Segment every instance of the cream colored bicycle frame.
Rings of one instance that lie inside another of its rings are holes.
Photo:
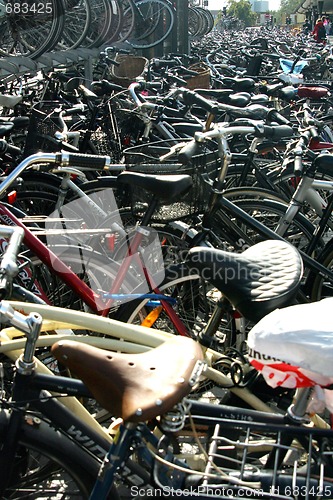
[[[171,333],[131,324],[124,323],[111,319],[97,316],[93,314],[56,307],[13,301],[7,301],[13,308],[25,314],[36,312],[42,316],[43,320],[42,332],[54,331],[54,334],[41,335],[37,342],[37,347],[50,347],[61,339],[67,339],[85,343],[108,350],[129,353],[137,353],[144,352],[159,345],[173,336]],[[246,388],[233,387],[233,382],[225,375],[212,367],[212,363],[224,356],[219,353],[210,349],[204,349],[207,366],[205,377],[216,383],[221,387],[227,388],[253,408],[260,411],[273,412],[272,408],[264,403]],[[26,341],[23,334],[14,328],[6,328],[0,332],[0,351],[11,359],[16,360],[22,352]],[[81,404],[76,398],[64,397],[62,402],[80,417],[87,425],[91,425],[95,430],[104,436],[108,435],[106,429],[101,426]],[[70,331],[79,329],[90,330],[113,338],[97,337],[89,335],[73,335]],[[37,359],[37,372],[53,374],[50,370]],[[317,416],[314,424],[319,427],[328,425]]]

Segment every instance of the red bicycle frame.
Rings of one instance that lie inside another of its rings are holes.
[[[113,300],[109,299],[105,302],[100,295],[95,292],[82,280],[53,252],[41,241],[4,205],[0,202],[0,221],[8,226],[15,225],[24,229],[24,244],[55,274],[86,304],[95,313],[103,316],[107,316],[111,307]],[[171,305],[165,300],[161,300],[161,305],[168,315],[179,334],[188,336],[189,334],[184,324],[173,309]],[[125,258],[123,263],[110,291],[110,295],[117,293],[126,276],[126,274],[130,266],[130,258]],[[142,240],[142,235],[137,232],[128,250],[128,257],[133,257],[137,251]],[[153,285],[154,292],[160,293],[159,289]],[[146,278],[151,282],[147,273]]]

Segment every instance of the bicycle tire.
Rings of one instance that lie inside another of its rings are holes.
[[[43,0],[37,4],[31,0],[25,3],[26,7],[23,12],[23,5],[16,3],[12,0],[6,4],[6,15],[2,18],[0,29],[2,42],[0,50],[0,56],[6,56],[19,55],[31,57],[33,59],[37,58],[45,52],[52,49],[57,43],[64,27],[64,4],[62,0]],[[16,14],[15,9],[20,9]],[[8,9],[11,9],[10,13]]]
[[[119,42],[123,42],[127,40],[132,32],[134,28],[135,22],[135,13],[133,4],[133,0],[120,0],[120,5],[123,12],[122,20],[120,28],[117,35],[117,39],[115,41]]]
[[[214,25],[214,18],[210,10],[202,8],[203,7],[195,7],[204,15],[207,20],[207,28],[205,34],[207,34],[213,29]]]
[[[90,0],[66,0],[65,17],[65,22],[62,34],[57,44],[57,50],[72,50],[83,45],[91,23],[91,9]]]
[[[127,41],[134,49],[147,49],[156,46],[167,38],[171,32],[174,25],[175,17],[175,12],[173,6],[168,2],[161,0],[137,0],[135,3],[135,25],[130,35],[127,39]]]
[[[217,299],[220,295],[216,288],[206,283],[205,280],[196,274],[191,274],[185,264],[175,264],[166,268],[166,274],[163,283],[158,287],[161,293],[167,297],[176,298],[176,303],[173,308],[183,324],[186,328],[188,334],[196,340],[208,321],[216,304]],[[119,313],[116,318],[121,321],[133,324],[138,324],[165,331],[174,334],[179,334],[167,313],[162,310],[158,310],[150,305],[147,299],[139,299],[126,304],[120,308]],[[215,350],[223,351],[229,347],[230,339],[231,324],[235,320],[231,313],[224,318],[215,334],[213,346],[217,349]],[[156,317],[154,322],[150,323],[149,313],[156,311]]]
[[[229,219],[223,209],[221,211],[217,208],[212,215],[211,220],[211,225],[213,233],[217,236],[215,244],[225,249],[225,245],[232,245],[234,251],[244,250],[249,247],[265,238],[259,235],[240,221],[234,220],[235,224],[240,228],[245,238],[239,238],[235,241],[234,239],[228,239],[230,233],[225,225],[225,221]],[[274,231],[280,219],[285,213],[287,205],[271,200],[240,199],[232,201],[240,208],[270,229]],[[301,250],[306,248],[313,234],[314,228],[310,222],[301,214],[297,214],[293,222],[288,229],[285,239]]]
[[[193,8],[196,10],[198,14],[201,19],[201,28],[197,36],[201,37],[207,35],[210,30],[210,23],[209,25],[210,20],[208,18],[205,13],[205,9],[198,7]]]
[[[11,480],[3,498],[53,498],[57,491],[64,493],[64,487],[66,492],[66,498],[79,498],[88,498],[94,484],[99,468],[99,462],[77,445],[60,431],[55,430],[41,420],[32,418],[30,424],[23,421],[19,435],[19,447],[15,462]],[[2,440],[9,430],[8,421],[8,412],[0,411],[0,439]]]
[[[104,38],[103,43],[110,44],[118,40],[118,35],[122,27],[123,16],[123,12],[121,4],[116,0],[110,0],[111,16],[111,21],[108,30],[105,34]]]
[[[327,281],[321,276],[317,273],[310,273],[307,279],[306,284],[307,289],[311,300],[316,301],[329,297],[333,296],[333,284]],[[321,253],[317,258],[316,261],[332,271],[333,267],[333,239],[331,239],[326,245]]]
[[[55,209],[58,197],[52,193],[37,191],[18,191],[16,194],[16,199],[12,206],[24,212],[27,217],[35,216],[41,216],[41,217],[50,215]],[[42,223],[42,220],[39,221]]]
[[[119,269],[119,265],[95,251],[88,248],[71,245],[60,245],[51,246],[51,250],[74,272],[98,294],[102,290],[108,291],[117,276]],[[60,278],[56,276],[52,268],[48,268],[42,263],[40,259],[28,253],[34,277],[43,290],[52,304],[61,307],[69,307],[75,310],[89,310],[87,306],[71,288]],[[137,287],[137,281],[129,272],[126,278],[122,284],[119,293],[129,294]],[[108,314],[113,315],[118,308],[120,304],[115,304]],[[18,283],[23,286],[27,284],[23,280],[21,283],[20,273],[16,279]]]
[[[188,31],[190,36],[195,37],[199,35],[203,30],[203,21],[202,17],[197,9],[193,7],[189,7],[188,12]]]
[[[91,12],[91,21],[84,41],[83,46],[87,48],[100,47],[104,42],[105,36],[109,29],[111,22],[111,17],[112,13],[110,3],[108,0],[90,0]]]

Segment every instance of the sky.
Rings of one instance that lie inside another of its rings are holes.
[[[226,3],[226,0],[208,0],[208,8],[210,8],[212,10],[218,10],[222,8]],[[280,0],[269,0],[269,9],[272,10],[276,10],[279,8],[280,4]]]

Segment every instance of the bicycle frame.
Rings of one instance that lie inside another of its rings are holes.
[[[140,352],[157,346],[172,336],[172,334],[155,329],[124,323],[111,319],[62,308],[22,302],[7,301],[13,308],[26,314],[33,312],[41,314],[45,321],[42,331],[56,330],[58,335],[41,335],[37,342],[37,347],[50,347],[60,339],[66,339],[89,343],[98,347],[110,350],[132,353]],[[209,348],[204,350],[208,367],[205,372],[205,377],[223,387],[228,389],[254,409],[267,412],[275,412],[272,408],[263,402],[245,387],[235,387],[230,378],[212,367],[213,363],[217,360],[223,358],[222,354]],[[5,329],[1,335],[0,353],[3,353],[15,362],[26,342],[22,339],[16,339],[17,329]],[[61,334],[62,328],[69,329],[88,329],[110,337],[106,339],[101,337],[73,335]],[[81,418],[88,423],[92,418],[76,401],[64,400],[63,405],[70,401],[72,411],[81,412]],[[39,373],[50,373],[47,367],[37,360]]]
[[[202,142],[207,138],[215,138],[218,143],[218,150],[223,160],[219,175],[212,188],[211,198],[208,212],[204,215],[203,226],[209,230],[204,230],[201,237],[203,241],[209,232],[211,214],[217,209],[221,210],[226,222],[225,227],[225,235],[232,234],[231,240],[226,238],[227,241],[235,242],[239,241],[239,248],[252,243],[250,239],[237,225],[232,219],[234,217],[237,221],[241,221],[247,227],[251,228],[258,234],[267,239],[271,239],[284,240],[284,238],[250,216],[246,212],[223,196],[224,191],[223,187],[232,156],[228,146],[227,135],[239,134],[246,135],[255,132],[255,128],[248,126],[235,127],[233,126],[228,127],[223,123],[217,125],[217,127],[205,132],[195,134],[195,140]],[[323,266],[300,249],[300,253],[304,262],[308,268],[318,273],[322,276],[333,280],[333,272]],[[199,237],[196,243],[201,240]]]
[[[30,366],[18,363],[20,368],[15,376],[15,382],[12,400],[18,409],[23,402],[23,412],[27,410],[27,404],[33,410],[37,410],[57,428],[66,434],[83,450],[88,450],[95,457],[104,457],[107,449],[109,450],[104,462],[110,465],[99,478],[91,496],[92,499],[104,498],[111,486],[116,472],[123,460],[128,458],[128,453],[135,437],[135,443],[142,439],[158,450],[162,448],[157,436],[144,424],[133,425],[129,423],[121,426],[115,439],[111,445],[107,437],[98,435],[77,418],[58,401],[49,397],[48,391],[86,397],[91,396],[81,381],[52,375],[36,374],[30,371]],[[215,425],[217,418],[223,418],[228,425],[234,425],[240,422],[255,422],[251,424],[260,428],[261,423],[272,427],[286,424],[285,415],[276,415],[220,405],[213,405],[188,401],[194,420],[200,423],[201,420]],[[6,488],[6,478],[10,477],[10,470],[11,466],[15,453],[19,428],[21,421],[21,410],[13,412],[9,425],[8,432],[0,457],[1,473],[4,479],[1,483],[2,489]],[[289,415],[288,419],[295,415],[294,425],[301,423],[300,416],[305,410],[305,406],[312,388],[302,390],[293,407],[294,411]],[[137,486],[138,474],[143,484],[147,484],[145,470],[142,476],[135,469],[135,477],[131,478],[131,465],[127,461],[125,469],[126,481],[133,486]],[[152,468],[153,463],[152,458],[147,451],[147,446],[144,442],[144,447],[139,447],[138,452],[142,459]],[[189,468],[181,461],[168,452],[166,459],[191,472]],[[328,431],[310,430],[318,436],[326,435]],[[28,337],[25,353],[29,351],[29,346],[31,342]],[[171,480],[172,486],[177,484],[177,476]],[[303,428],[303,435],[307,435],[307,430]],[[207,475],[203,471],[202,476]]]

